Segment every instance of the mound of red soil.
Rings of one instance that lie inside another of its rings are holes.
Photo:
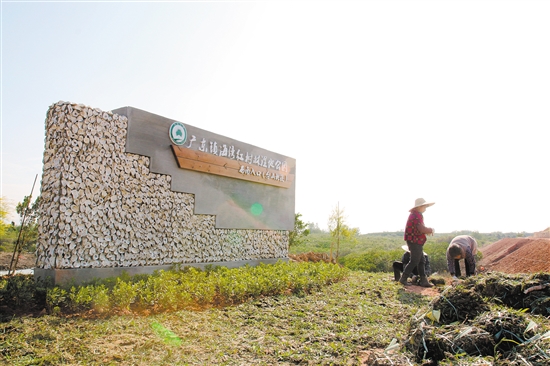
[[[479,249],[483,255],[483,257],[478,266],[485,267],[485,270],[497,271],[507,273],[527,273],[550,272],[550,238],[536,238],[531,237],[527,238],[505,238]]]
[[[321,253],[307,252],[309,253],[294,254],[290,254],[288,255],[291,260],[298,262],[325,262],[330,263],[331,261],[329,254],[325,253]],[[335,262],[334,257],[332,261],[333,263]]]

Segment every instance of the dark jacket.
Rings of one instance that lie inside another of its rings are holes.
[[[428,255],[425,253],[424,252],[425,264],[425,272],[426,276],[430,276],[432,272],[431,273],[431,268]],[[403,254],[401,261],[403,263],[403,267],[407,267],[406,266],[410,261],[410,253],[411,252],[407,251]]]

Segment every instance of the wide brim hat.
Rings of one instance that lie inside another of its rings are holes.
[[[427,202],[425,199],[421,198],[417,198],[415,201],[415,206],[410,209],[409,211],[411,211],[416,208],[419,207],[424,206],[429,207],[435,204],[435,202]]]

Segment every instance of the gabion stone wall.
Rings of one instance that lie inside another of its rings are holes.
[[[265,230],[215,229],[215,217],[211,215],[194,215],[194,195],[170,191],[171,176],[149,173],[149,157],[126,153],[127,117],[78,104],[60,102],[51,106],[47,112],[44,163],[41,187],[39,238],[37,246],[37,268],[56,269],[127,267],[195,263],[222,262],[280,258],[288,258],[288,231]]]

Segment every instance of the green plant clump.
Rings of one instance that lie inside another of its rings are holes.
[[[12,310],[26,306],[31,310],[42,307],[52,314],[81,312],[92,310],[99,313],[110,311],[164,312],[185,309],[238,304],[258,297],[288,294],[307,294],[324,286],[344,279],[349,271],[343,267],[322,262],[316,263],[288,263],[281,261],[272,265],[261,264],[255,267],[247,266],[231,269],[224,267],[210,267],[205,270],[189,267],[171,271],[159,271],[149,276],[140,275],[132,277],[125,275],[118,278],[99,280],[80,286],[63,287],[57,286],[45,289],[45,300],[40,304],[33,303],[33,299],[41,297],[37,294],[38,288],[31,276],[18,276],[1,279],[0,284],[0,305]]]

